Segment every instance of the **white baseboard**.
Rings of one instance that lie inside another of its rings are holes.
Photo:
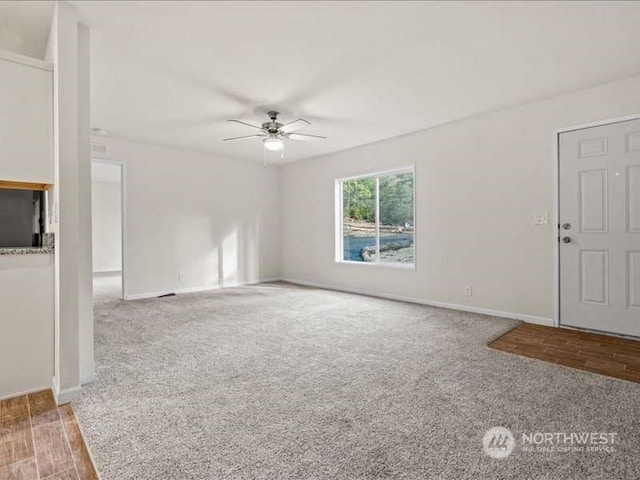
[[[549,318],[489,309],[481,307],[477,307],[429,300],[370,291],[345,287],[339,287],[315,282],[311,282],[288,278],[281,278],[282,281],[294,284],[324,289],[357,294],[393,300],[419,304],[455,310],[504,318],[520,320],[529,323],[553,327],[554,323],[553,319]]]
[[[94,271],[93,274],[94,277],[109,276],[115,275],[118,274],[122,274],[122,270],[102,270],[100,271]]]
[[[0,395],[0,401],[25,395],[42,391],[47,390],[51,390],[52,386],[50,384],[44,386],[23,391],[9,394]]]
[[[238,287],[248,285],[252,285],[276,281],[280,281],[280,278],[272,277],[254,281],[246,282],[231,282],[221,285],[193,287],[166,291],[152,292],[147,293],[126,295],[124,299],[127,300],[134,300],[152,298],[156,298],[160,296],[173,293],[176,294],[184,294],[218,290],[220,289]]]
[[[336,286],[332,285],[289,278],[270,277],[251,282],[238,282],[228,283],[222,286],[207,286],[187,288],[178,290],[127,295],[124,300],[133,300],[157,297],[169,293],[182,294],[216,290],[241,286],[280,281],[311,287],[357,294],[436,307],[481,314],[503,318],[519,320],[529,323],[553,327],[555,322],[550,318],[484,308],[417,298],[369,291],[367,290]]]
[[[70,402],[74,400],[80,396],[81,392],[81,386],[79,385],[66,389],[64,389],[59,391],[54,381],[53,389],[53,393],[56,400],[57,405],[62,405]]]

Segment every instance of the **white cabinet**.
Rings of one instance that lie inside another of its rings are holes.
[[[53,184],[52,140],[53,136],[53,99],[52,71],[43,66],[30,65],[0,56],[0,180]]]
[[[54,254],[28,254],[26,255],[0,255],[0,327],[2,331],[0,335],[0,399],[17,395],[25,392],[50,388],[53,375],[54,315]]]

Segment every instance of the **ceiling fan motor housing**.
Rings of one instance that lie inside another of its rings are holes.
[[[276,121],[279,114],[279,112],[275,111],[269,111],[268,114],[271,120],[270,122],[266,122],[262,124],[262,128],[266,130],[270,133],[277,133],[279,129],[284,125]]]
[[[277,133],[279,129],[283,126],[283,124],[276,122],[266,122],[262,124],[262,128],[270,133]]]

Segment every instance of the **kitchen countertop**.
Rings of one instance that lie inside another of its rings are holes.
[[[0,255],[23,255],[46,254],[50,254],[54,253],[54,247],[46,247],[0,247]]]

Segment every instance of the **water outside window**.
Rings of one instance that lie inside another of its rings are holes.
[[[345,180],[341,182],[342,204],[342,260],[356,262],[413,264],[415,256],[414,237],[414,173],[403,172]]]

